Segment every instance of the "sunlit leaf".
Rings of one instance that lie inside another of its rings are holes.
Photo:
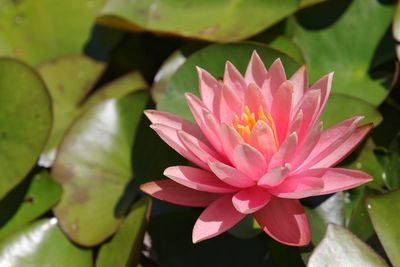
[[[9,267],[20,267],[24,266],[35,267],[53,266],[62,267],[92,267],[92,254],[90,250],[80,248],[70,242],[60,229],[55,218],[51,219],[44,219],[36,222],[12,234],[4,239],[0,240],[0,266]]]
[[[123,0],[108,0],[102,9],[98,18],[98,22],[124,29],[136,31],[150,31],[176,35],[213,41],[234,41],[244,39],[259,32],[272,25],[294,12],[298,7],[298,1],[294,0],[264,0],[232,1],[228,2],[220,1],[185,1],[177,2],[172,0],[158,1],[153,0],[139,1],[131,0],[127,1]]]
[[[309,259],[308,266],[310,267],[333,266],[370,266],[372,267],[387,266],[383,259],[376,254],[372,249],[344,228],[333,224],[329,224],[325,236],[318,246],[315,249]]]
[[[36,64],[65,55],[78,53],[84,50],[84,46],[86,42],[90,37],[91,31],[96,13],[103,1],[101,0],[74,0],[64,1],[42,0],[25,0],[21,1],[5,0],[0,0],[0,55],[4,55],[19,58],[32,64]]]
[[[132,175],[131,158],[131,152],[137,127],[142,117],[143,109],[149,96],[146,90],[129,95],[118,100],[114,99],[109,100],[86,111],[74,123],[63,140],[52,170],[52,176],[62,184],[64,193],[60,202],[54,210],[61,226],[71,239],[80,244],[88,246],[98,244],[115,232],[122,218],[118,214],[117,205]]]
[[[46,170],[41,170],[34,173],[32,179],[27,179],[7,195],[0,203],[0,208],[1,212],[0,219],[0,239],[11,232],[41,215],[53,207],[61,197],[61,187],[51,178]]]
[[[39,77],[31,68],[21,62],[10,59],[0,58],[0,163],[0,200],[15,186],[22,181],[34,165],[47,139],[51,128],[52,116],[51,101],[43,81]]]

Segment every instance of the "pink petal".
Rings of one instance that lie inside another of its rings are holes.
[[[208,109],[214,113],[218,110],[219,110],[219,102],[221,87],[220,89],[220,84],[213,76],[203,69],[198,67],[196,67],[198,73],[199,81],[199,89],[202,100],[205,105]]]
[[[247,141],[250,145],[259,150],[264,156],[267,161],[271,158],[271,157],[277,150],[277,148],[273,131],[269,125],[265,122],[261,120],[259,120],[255,125],[252,130],[250,135]]]
[[[200,191],[208,192],[213,193],[226,193],[233,192],[237,191],[237,189],[228,185],[217,178],[214,174],[204,170],[192,167],[184,166],[175,166],[167,168],[164,172],[164,175],[176,182],[190,188]]]
[[[239,144],[235,149],[233,159],[235,166],[242,172],[256,181],[262,176],[264,175],[267,170],[267,164],[262,154],[257,150],[251,146],[247,144]]]
[[[206,163],[197,157],[190,151],[187,148],[181,141],[181,140],[178,135],[178,131],[175,129],[164,125],[158,124],[152,124],[150,127],[155,130],[160,137],[165,142],[176,151],[184,157],[190,161],[203,168],[208,169],[208,167]]]
[[[228,230],[236,224],[245,217],[245,214],[240,213],[234,208],[232,204],[231,195],[227,195],[222,197],[215,201],[206,208],[199,217],[194,226],[192,239],[194,244],[195,243],[202,241],[218,235]]]
[[[296,175],[296,177],[318,177],[323,180],[323,188],[318,192],[312,195],[322,195],[347,190],[368,182],[372,180],[372,177],[366,173],[356,170],[340,168],[323,168],[319,169],[313,169],[305,171]]]
[[[294,118],[290,123],[289,130],[288,129],[288,134],[291,134],[295,132],[299,132],[302,124],[303,118],[303,111],[300,109],[296,114]]]
[[[275,95],[273,99],[271,110],[271,114],[273,118],[276,127],[278,138],[280,145],[286,137],[289,125],[289,121],[291,114],[293,85],[288,81],[281,84]]]
[[[309,169],[314,165],[321,161],[326,157],[335,156],[331,155],[338,147],[345,143],[347,139],[351,136],[356,129],[356,126],[363,117],[354,117],[335,125],[322,133],[318,142],[313,149],[308,157],[304,162],[298,169]]]
[[[274,97],[276,92],[281,84],[285,81],[286,81],[286,75],[282,63],[280,59],[276,59],[273,63],[269,69],[268,72],[267,78],[264,82],[261,88],[265,96],[267,101],[267,105],[270,107],[271,106],[271,102],[269,101],[272,101]]]
[[[222,124],[221,127],[221,140],[223,149],[227,158],[232,162],[233,162],[233,157],[234,151],[238,144],[244,143],[243,139],[237,131],[231,126],[225,125],[227,124]]]
[[[293,107],[295,107],[299,103],[301,99],[308,89],[308,75],[306,67],[304,65],[296,71],[290,79],[293,85],[292,108]]]
[[[316,195],[322,190],[324,186],[324,182],[321,178],[315,177],[303,177],[299,175],[294,176],[296,177],[287,177],[282,183],[275,187],[270,189],[270,193],[278,197],[283,198],[287,198],[298,199]]]
[[[211,143],[218,152],[222,152],[222,147],[220,143],[219,125],[212,113],[210,113],[203,103],[194,95],[190,93],[186,93],[185,95],[190,109],[197,123],[210,143]]]
[[[264,65],[262,61],[256,51],[253,51],[251,58],[246,70],[245,76],[245,80],[247,84],[254,83],[261,87],[263,83],[267,76],[267,70]]]
[[[298,140],[297,134],[298,133],[294,132],[286,138],[286,139],[275,154],[272,157],[269,163],[268,168],[270,170],[274,169],[274,168],[282,166],[286,163],[290,163],[292,159],[295,154]]]
[[[162,180],[150,182],[141,185],[140,188],[142,191],[158,199],[169,202],[175,204],[186,206],[197,207],[205,207],[220,197],[221,197],[221,194],[218,194],[203,192],[191,189],[181,185],[173,181],[166,179],[168,180]]]
[[[231,62],[227,61],[225,65],[224,77],[223,81],[226,85],[239,94],[239,96],[243,96],[246,88],[246,83],[242,75],[241,74]]]
[[[245,188],[250,187],[255,185],[255,182],[249,177],[244,174],[240,171],[235,168],[220,162],[209,162],[209,166],[213,173],[224,182],[232,186],[240,188]]]
[[[319,118],[319,117],[322,112],[327,101],[331,90],[331,86],[333,78],[333,72],[326,75],[321,78],[310,87],[310,89],[319,89],[321,92],[321,99],[319,109],[316,117]]]
[[[182,131],[178,131],[178,137],[182,143],[186,148],[189,151],[193,154],[200,160],[205,163],[206,163],[210,160],[215,161],[225,161],[220,155],[207,145],[205,144],[201,141],[193,136],[192,136],[187,133]]]
[[[302,125],[299,132],[299,141],[303,140],[304,137],[309,130],[313,127],[315,123],[318,118],[317,116],[318,110],[320,106],[321,96],[321,91],[319,90],[309,90],[304,96],[299,104],[298,110],[302,109],[303,115]]]
[[[295,169],[305,161],[315,147],[319,140],[323,126],[322,128],[322,122],[321,122],[317,124],[316,124],[313,129],[309,132],[303,141],[303,143],[299,146],[297,148],[295,156],[291,163],[292,168]]]
[[[289,245],[296,246],[302,246],[307,245],[310,241],[311,235],[307,217],[301,204],[296,200],[281,199],[274,196],[266,206],[254,214],[256,220],[263,230],[273,238],[279,242]]]
[[[254,212],[262,208],[268,203],[271,198],[271,196],[267,190],[256,186],[249,188],[243,189],[237,193],[232,197],[232,202],[235,208],[240,212],[245,214],[249,214]]]
[[[208,143],[206,138],[198,126],[192,122],[181,117],[171,113],[154,110],[146,110],[144,113],[153,124],[160,124],[168,126],[177,130],[182,130],[195,137],[203,141],[204,142]]]
[[[252,83],[250,83],[247,88],[245,92],[244,101],[245,105],[248,106],[251,112],[257,113],[260,107],[262,107],[264,112],[268,112],[268,109],[265,98],[260,89],[256,84]]]
[[[373,127],[373,124],[368,124],[357,128],[344,142],[340,143],[336,149],[325,157],[312,166],[312,168],[325,168],[330,167],[335,165],[341,161],[354,150],[365,137]]]
[[[233,89],[224,84],[222,87],[221,101],[220,104],[219,116],[220,122],[229,124],[233,123],[234,117],[236,115],[241,113],[242,107],[242,101]]]
[[[281,183],[289,172],[291,168],[290,164],[286,163],[283,167],[277,167],[271,170],[266,174],[262,177],[260,179],[258,182],[258,185],[264,187],[268,188],[273,187]]]

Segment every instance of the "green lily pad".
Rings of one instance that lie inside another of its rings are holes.
[[[290,56],[299,64],[304,64],[305,62],[304,56],[302,51],[300,47],[289,38],[285,36],[278,36],[272,40],[268,45],[272,48],[282,52],[285,53]]]
[[[77,56],[69,56],[45,63],[38,68],[48,87],[54,104],[54,123],[52,129],[51,135],[41,156],[39,163],[41,166],[50,167],[53,163],[57,148],[66,130],[74,119],[84,110],[110,98],[117,98],[137,89],[146,87],[145,83],[142,78],[138,73],[130,73],[118,79],[107,84],[100,88],[92,94],[94,85],[99,79],[105,68],[104,64],[93,60],[87,57],[75,55]]]
[[[129,214],[121,225],[118,231],[109,242],[103,245],[100,249],[96,264],[96,267],[107,267],[112,266],[117,267],[136,266],[138,262],[141,252],[142,243],[148,218],[150,205],[150,200],[147,198],[136,203]]]
[[[132,175],[131,158],[131,152],[137,127],[142,117],[142,113],[148,99],[148,92],[140,91],[119,99],[112,99],[89,109],[77,119],[66,134],[62,142],[55,162],[52,169],[52,176],[62,185],[64,193],[60,202],[53,210],[57,217],[64,232],[73,240],[79,244],[89,246],[99,244],[117,230],[122,218],[117,215],[116,207]]]
[[[85,43],[90,37],[91,29],[94,22],[95,16],[103,0],[77,0],[63,1],[41,0],[26,0],[22,1],[2,0],[0,4],[0,55],[4,55],[19,58],[31,64],[36,64],[65,55],[79,53],[83,51]]]
[[[52,118],[52,111],[50,98],[43,82],[33,69],[22,63],[11,59],[0,58],[0,163],[0,200],[14,187],[21,182],[35,164],[45,144],[51,128]]]
[[[384,248],[386,253],[394,266],[400,266],[400,242],[399,244],[400,236],[400,227],[399,229],[400,221],[400,191],[398,190],[396,191],[379,196],[367,199],[367,208],[374,227],[379,238]]]
[[[383,259],[379,256],[368,246],[356,237],[350,232],[344,228],[333,224],[329,224],[325,236],[318,246],[314,250],[310,258],[309,257],[308,267],[335,266],[368,266],[373,267],[388,266]]]
[[[346,94],[360,98],[376,106],[384,100],[389,91],[383,85],[383,80],[373,80],[368,73],[372,59],[380,41],[383,37],[391,22],[394,8],[390,5],[384,4],[375,0],[355,0],[353,1],[330,1],[302,10],[293,21],[293,27],[288,27],[292,32],[294,41],[301,47],[310,70],[311,80],[315,80],[324,74],[335,71],[335,80],[333,88],[333,92]],[[321,17],[321,13],[327,15]],[[341,8],[340,13],[336,12]]]
[[[139,1],[131,0],[127,1],[123,0],[108,0],[102,9],[98,18],[98,21],[107,25],[135,31],[150,31],[212,41],[224,42],[241,40],[253,35],[274,24],[297,10],[299,4],[297,0],[256,0],[227,2],[221,1],[202,1],[192,2],[190,1],[178,2],[172,0],[158,1],[153,0]]]
[[[2,212],[0,216],[0,239],[25,224],[38,217],[53,207],[61,197],[61,188],[49,175],[48,171],[44,170],[41,170],[34,173],[32,179],[27,179],[8,194],[6,198],[0,202],[0,209]]]
[[[185,63],[177,70],[168,83],[166,91],[159,101],[157,108],[161,110],[168,111],[190,119],[192,117],[184,98],[184,92],[193,92],[198,95],[198,82],[197,73],[195,67],[199,66],[205,69],[217,78],[223,76],[224,67],[227,60],[231,61],[243,74],[253,52],[255,49],[267,67],[277,58],[281,59],[288,75],[292,74],[299,66],[294,60],[287,55],[283,53],[264,45],[256,43],[236,43],[234,44],[219,44],[211,45],[194,53],[188,57]]]
[[[383,174],[383,181],[388,189],[394,190],[400,188],[400,133],[398,133],[392,141],[388,149],[383,148],[379,147],[374,151],[376,156],[380,163],[383,168],[384,173]]]
[[[92,267],[92,254],[90,250],[80,248],[71,243],[58,227],[57,219],[53,218],[38,221],[16,232],[4,239],[0,240],[0,266],[15,267],[27,266],[34,267],[52,266],[63,267]]]
[[[328,128],[335,124],[339,122],[347,119],[354,116],[362,116],[366,117],[362,120],[361,124],[373,123],[375,127],[382,121],[382,117],[376,107],[365,101],[359,98],[343,94],[336,93],[332,93],[330,96],[322,114],[321,119],[324,123],[324,128]],[[336,84],[337,77],[335,77],[333,83]]]

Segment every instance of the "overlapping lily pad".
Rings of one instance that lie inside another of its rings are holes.
[[[111,241],[103,245],[100,250],[98,258],[96,263],[96,267],[107,267],[111,266],[118,267],[134,266],[138,263],[141,251],[142,243],[149,213],[150,203],[150,199],[143,199],[134,205],[132,210],[121,225],[120,229],[118,231],[114,236]]]
[[[98,244],[115,232],[122,218],[118,214],[116,209],[118,202],[121,197],[128,182],[132,178],[131,153],[137,127],[142,117],[142,112],[148,99],[148,92],[140,91],[122,98],[109,100],[88,110],[75,121],[63,140],[52,170],[53,177],[62,184],[64,191],[61,201],[56,207],[54,211],[65,233],[73,240],[82,245],[89,246]]]
[[[82,51],[86,42],[90,37],[91,31],[96,13],[103,1],[99,0],[74,0],[64,1],[42,0],[25,0],[21,1],[3,0],[0,3],[0,56],[11,56],[21,59],[32,64],[36,64],[65,55],[78,53]]]
[[[335,70],[335,80],[332,91],[358,97],[374,105],[381,104],[388,92],[383,83],[382,79],[372,79],[369,75],[370,64],[380,41],[383,37],[392,20],[393,6],[374,0],[356,0],[351,2],[339,0],[341,1],[329,1],[304,10],[293,19],[295,25],[291,28],[293,35],[293,39],[302,49],[311,73],[311,80],[315,80],[322,75]]]
[[[0,58],[0,163],[0,200],[15,186],[25,177],[34,165],[47,139],[51,128],[52,118],[52,111],[50,98],[43,82],[37,74],[29,67],[21,62],[10,59]]]
[[[298,0],[264,0],[232,1],[228,2],[220,1],[183,1],[183,2],[171,0],[158,1],[154,0],[139,1],[131,0],[127,1],[123,0],[108,0],[102,9],[98,18],[99,22],[124,29],[136,31],[150,31],[220,42],[234,41],[244,39],[255,34],[272,25],[294,12],[298,7]]]
[[[146,87],[145,83],[142,78],[138,73],[130,73],[120,78],[105,85],[93,94],[95,84],[99,79],[105,68],[104,64],[93,60],[87,57],[78,55],[74,56],[67,56],[45,63],[38,68],[48,87],[51,95],[54,107],[54,122],[51,135],[41,156],[40,161],[41,166],[50,167],[55,157],[57,147],[66,130],[74,119],[86,109],[107,99],[115,97],[119,97],[137,89]]]
[[[6,198],[0,202],[0,208],[1,212],[0,219],[0,239],[8,234],[41,215],[53,207],[61,197],[61,188],[49,175],[47,170],[41,170],[34,173],[32,179],[27,179],[8,194]]]
[[[60,230],[57,223],[57,219],[52,218],[40,220],[16,232],[4,239],[0,240],[0,266],[15,267],[27,266],[34,267],[52,266],[63,267],[92,267],[92,252],[78,247],[71,243],[65,235]]]

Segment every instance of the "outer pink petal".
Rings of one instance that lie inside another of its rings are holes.
[[[303,208],[300,203],[296,200],[281,199],[274,196],[266,206],[254,214],[256,220],[263,230],[273,238],[279,242],[289,245],[296,246],[303,246],[309,243],[311,238],[308,220]]]
[[[182,131],[178,131],[178,137],[182,143],[186,148],[189,151],[193,154],[199,159],[203,162],[206,163],[210,160],[215,161],[226,161],[220,155],[207,145],[198,139]]]
[[[219,125],[212,113],[210,113],[203,103],[194,95],[190,93],[186,93],[185,95],[190,109],[197,123],[209,141],[214,147],[217,151],[222,152],[222,147],[220,141]]]
[[[240,212],[245,214],[249,214],[254,212],[260,209],[266,205],[270,201],[271,197],[270,193],[265,189],[256,186],[251,188],[243,189],[235,194],[232,198],[232,202],[235,208]]]
[[[286,81],[281,84],[275,95],[273,99],[271,110],[271,114],[273,118],[276,127],[278,138],[279,143],[281,144],[287,135],[291,113],[292,105],[292,100],[293,86],[290,81]]]
[[[153,124],[160,124],[168,126],[177,130],[182,130],[195,137],[203,141],[204,142],[209,143],[201,130],[197,125],[192,122],[181,117],[171,113],[154,110],[146,110],[144,113]]]
[[[219,110],[219,100],[221,92],[220,84],[213,76],[203,69],[198,67],[197,66],[197,70],[199,79],[199,89],[201,97],[205,105],[208,109],[214,113]]]
[[[213,193],[224,193],[235,192],[239,189],[237,189],[224,183],[219,179],[214,174],[204,170],[192,167],[184,166],[175,166],[167,168],[164,172],[164,175],[176,182],[190,188],[200,191],[208,192]]]
[[[248,143],[249,144],[259,150],[264,156],[267,161],[269,161],[272,156],[277,150],[275,139],[273,131],[269,125],[260,119],[255,125],[252,130],[250,135],[247,141]]]
[[[231,62],[227,61],[225,65],[225,69],[223,82],[229,87],[233,90],[234,90],[242,97],[246,88],[246,83],[242,75],[241,74]]]
[[[261,87],[263,83],[267,76],[267,70],[264,65],[262,61],[256,51],[253,51],[251,58],[246,70],[245,76],[245,80],[247,84],[254,83]]]
[[[320,169],[314,169],[306,171],[295,176],[320,177],[324,182],[322,190],[314,195],[322,195],[350,189],[356,187],[360,185],[368,182],[372,180],[372,177],[366,173],[356,170],[340,168],[324,168]]]
[[[268,165],[263,155],[257,150],[251,146],[247,144],[239,144],[235,149],[233,158],[235,166],[242,172],[256,181],[262,176],[266,173]]]
[[[215,175],[219,178],[224,182],[232,186],[240,188],[245,188],[250,187],[255,185],[255,182],[249,177],[244,174],[240,171],[235,168],[220,162],[209,162],[209,166]]]
[[[220,197],[221,197],[221,194],[218,194],[203,192],[188,188],[177,183],[173,181],[167,179],[165,180],[155,181],[146,183],[141,185],[140,188],[142,191],[158,199],[169,202],[175,204],[186,206],[197,207],[205,207]]]
[[[333,166],[337,164],[354,150],[364,138],[373,127],[373,124],[368,124],[357,128],[345,141],[338,145],[338,147],[332,152],[312,166],[312,168],[325,168]]]
[[[199,217],[194,226],[192,240],[193,238],[193,244],[218,235],[228,230],[236,224],[245,217],[245,214],[240,213],[233,207],[231,198],[233,196],[229,194],[222,197],[215,201],[206,208]]]
[[[290,123],[290,128],[289,126],[288,134],[292,134],[294,132],[299,132],[303,121],[303,111],[300,109],[293,118]]]
[[[323,179],[316,177],[303,177],[297,176],[295,177],[289,177],[284,180],[281,184],[276,187],[270,189],[270,193],[276,196],[281,198],[285,198],[298,199],[316,195],[323,189],[324,183]]]
[[[285,166],[279,167],[277,167],[269,171],[268,173],[261,177],[259,181],[258,180],[258,185],[264,187],[268,188],[276,186],[281,183],[289,172],[291,168],[290,164],[285,163]]]
[[[314,148],[311,152],[309,156],[304,162],[298,169],[299,171],[310,168],[322,160],[326,157],[330,157],[333,152],[340,146],[344,144],[354,132],[358,123],[363,117],[354,117],[338,124],[323,132],[322,133],[318,142]]]
[[[221,140],[223,149],[225,153],[225,155],[232,163],[233,161],[233,157],[235,148],[236,148],[238,144],[244,143],[243,139],[237,131],[231,126],[225,125],[227,124],[222,124],[221,127]]]
[[[273,155],[269,163],[268,168],[270,170],[274,169],[274,168],[282,166],[286,163],[290,163],[292,159],[295,154],[298,140],[297,134],[298,133],[294,132],[286,138],[286,139],[280,147],[278,151]]]
[[[268,109],[267,104],[265,98],[260,89],[255,83],[250,83],[247,88],[245,92],[244,100],[244,104],[249,107],[250,111],[255,113],[256,115],[261,105],[265,113]]]
[[[293,109],[299,103],[301,99],[308,89],[308,75],[306,67],[303,65],[302,67],[297,70],[289,80],[292,82],[293,86],[292,107]]]
[[[152,124],[150,127],[155,130],[160,137],[165,142],[181,155],[190,161],[203,168],[208,169],[208,167],[206,163],[195,156],[192,152],[188,150],[184,144],[181,141],[178,135],[178,131],[175,129],[164,125],[158,124]]]

